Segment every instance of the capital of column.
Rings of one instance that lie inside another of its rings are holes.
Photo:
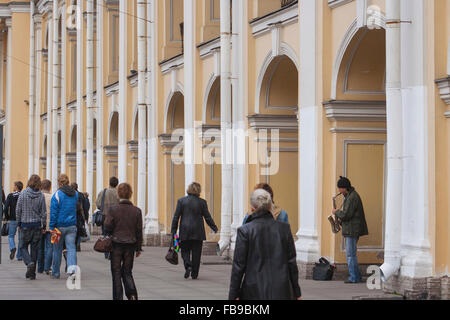
[[[6,17],[5,24],[8,29],[12,27],[12,18],[7,18]]]
[[[42,30],[42,24],[43,18],[41,14],[35,14],[33,18],[34,18],[35,28],[40,30],[41,28]]]

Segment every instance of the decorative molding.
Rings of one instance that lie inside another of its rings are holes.
[[[179,69],[183,67],[184,65],[184,54],[180,54],[178,55],[173,57],[169,59],[163,61],[159,63],[161,70],[162,74],[164,75],[168,73],[173,69]]]
[[[129,152],[133,154],[137,154],[138,152],[138,141],[130,141],[126,144],[128,145]]]
[[[328,0],[328,3],[329,7],[333,9],[341,6],[351,2],[355,0]]]
[[[268,32],[272,31],[271,26],[275,25],[279,25],[279,27],[285,26],[294,23],[298,21],[298,1],[291,4],[276,11],[270,13],[262,17],[257,18],[251,21],[250,24],[252,28],[252,33],[254,37],[262,35]]]
[[[441,79],[439,79],[435,81],[440,91],[440,95],[441,97],[447,105],[450,105],[450,75],[449,77]]]
[[[0,18],[10,18],[12,15],[12,13],[29,13],[30,11],[30,2],[26,2],[15,1],[8,3],[1,3],[0,6]]]
[[[333,101],[324,102],[323,104],[325,108],[327,118],[331,121],[365,121],[386,122],[386,101],[343,101],[331,100]]]
[[[119,92],[119,83],[118,81],[116,82],[105,87],[104,86],[106,96],[108,97]]]
[[[263,130],[278,129],[282,132],[298,132],[298,121],[296,116],[286,115],[277,115],[259,114],[255,114],[257,115],[248,116],[249,124],[250,128],[257,130]]]
[[[196,128],[199,132],[199,138],[200,138],[202,142],[220,142],[221,140],[221,136],[220,125],[202,125]],[[220,144],[219,147],[220,149]]]
[[[386,134],[388,129],[384,128],[362,127],[356,127],[358,128],[350,127],[334,127],[330,129],[331,134],[332,133],[375,133]]]
[[[200,54],[200,58],[204,59],[213,55],[214,53],[215,52],[220,51],[221,46],[220,41],[220,37],[218,37],[211,40],[202,43],[197,46],[199,50]]]
[[[69,152],[71,153],[66,153],[66,160],[69,162],[76,163],[77,156],[76,152]]]
[[[43,15],[48,14],[52,12],[53,5],[53,1],[51,0],[40,0],[37,4],[37,8],[39,13]]]
[[[114,146],[110,145],[108,146],[104,146],[105,155],[109,156],[113,156],[117,157],[118,155],[118,146]]]
[[[180,144],[184,144],[182,141],[184,140],[184,136],[182,135],[164,134],[162,134],[158,136],[160,141],[161,146],[162,146],[165,148],[171,149]]]

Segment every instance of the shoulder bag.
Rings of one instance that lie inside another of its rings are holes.
[[[178,254],[175,249],[174,246],[174,239],[173,236],[169,245],[169,249],[167,254],[166,254],[165,258],[170,264],[174,265],[178,265]]]
[[[97,252],[104,253],[108,253],[112,251],[112,238],[109,236],[101,236],[96,242],[94,246],[94,250]]]

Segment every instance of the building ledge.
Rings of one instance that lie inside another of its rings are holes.
[[[440,91],[440,95],[441,97],[447,105],[450,105],[450,75],[449,77],[441,79],[439,79],[435,81]]]
[[[329,7],[333,9],[346,4],[353,1],[354,0],[328,0],[328,3]]]
[[[371,122],[373,121],[378,122],[386,122],[386,101],[357,101],[335,100],[331,101],[325,102],[323,104],[325,108],[327,118],[331,121],[348,121]]]
[[[297,116],[293,115],[275,115],[259,114],[248,116],[249,124],[250,128],[257,130],[267,130],[274,129],[272,130],[278,129],[285,132],[294,132],[298,131],[298,121]]]
[[[184,66],[184,54],[180,54],[165,60],[162,61],[158,64],[160,65],[162,74],[167,74],[170,70],[174,69],[178,69]]]
[[[199,44],[197,47],[199,49],[200,55],[201,58],[204,59],[214,54],[214,52],[219,51],[220,51],[221,47],[221,45],[220,41],[221,41],[220,37],[216,37],[216,38],[210,40]]]
[[[252,33],[255,37],[266,33],[270,31],[273,25],[280,25],[282,26],[294,23],[298,20],[298,1],[295,1],[290,4],[278,10],[261,17],[259,17],[250,21],[250,24],[252,28]]]

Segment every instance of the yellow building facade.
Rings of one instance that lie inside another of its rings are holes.
[[[430,283],[439,282],[443,288],[448,285],[450,258],[450,147],[450,0],[246,0],[129,0],[47,0],[16,2],[0,0],[0,84],[1,123],[5,126],[4,153],[4,192],[10,192],[14,181],[25,181],[33,172],[52,181],[55,189],[58,174],[65,173],[95,200],[113,175],[133,186],[133,199],[145,215],[145,231],[149,245],[161,244],[169,232],[177,199],[185,195],[186,186],[194,180],[202,184],[202,193],[220,230],[219,234],[208,234],[208,241],[217,242],[225,254],[232,254],[236,232],[249,208],[249,195],[258,182],[267,182],[273,187],[275,203],[286,210],[296,242],[300,270],[303,277],[310,277],[312,268],[321,255],[344,267],[346,260],[343,236],[332,233],[328,221],[339,176],[347,176],[362,197],[370,235],[359,240],[358,258],[361,265],[381,265],[386,289],[415,294],[430,289]]]

